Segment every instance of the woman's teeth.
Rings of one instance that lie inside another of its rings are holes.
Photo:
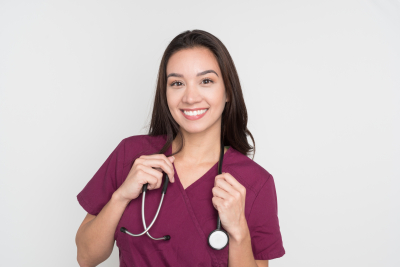
[[[183,112],[187,115],[189,116],[193,116],[200,115],[206,112],[208,110],[206,109],[203,110],[189,111],[184,110]]]

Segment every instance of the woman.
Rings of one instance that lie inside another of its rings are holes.
[[[247,128],[247,114],[237,73],[228,51],[218,38],[205,31],[194,30],[184,32],[175,37],[168,46],[161,61],[151,123],[148,135],[131,136],[123,139],[77,197],[79,202],[88,213],[77,233],[76,240],[79,266],[95,266],[107,259],[111,254],[115,239],[119,248],[120,266],[268,266],[268,260],[283,256],[285,252],[282,243],[277,213],[277,202],[273,176],[246,155],[255,150],[247,141],[247,134],[254,140]],[[147,227],[154,218],[161,198],[163,172],[170,178],[170,183],[156,221],[147,235],[133,237],[119,230],[123,227],[133,234],[143,233],[144,229],[141,214],[141,196],[143,185],[148,184],[146,196],[145,220]],[[218,215],[223,229],[227,232],[229,239],[228,245],[219,250],[212,249],[208,242],[208,236],[216,228]],[[217,167],[223,143],[224,147],[222,173],[218,174]],[[170,240],[154,240],[149,237],[158,238],[169,234]]]

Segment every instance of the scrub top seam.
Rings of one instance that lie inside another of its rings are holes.
[[[179,183],[179,190],[181,191],[181,195],[185,203],[186,207],[195,226],[200,236],[203,240],[203,242],[207,243],[207,240],[205,235],[199,224],[195,215],[192,207],[190,203],[190,200],[187,195],[185,190],[182,185],[179,177],[174,164],[172,164],[177,178],[179,178],[174,180]],[[220,266],[220,263],[214,254],[210,252],[208,248],[206,248],[207,252],[210,256],[213,263],[218,267]],[[171,144],[167,151],[168,153],[171,149],[171,154],[172,152],[172,146]]]
[[[254,258],[261,258],[261,260],[271,260],[273,259],[282,257],[286,252],[284,248],[281,249],[277,251],[271,252],[265,252],[266,249],[261,252],[260,252],[255,255],[254,254]]]
[[[269,178],[265,180],[263,184],[260,188],[260,189],[257,194],[256,194],[252,204],[251,203],[250,213],[249,211],[249,216],[250,218],[251,214],[255,201],[256,203],[257,198],[261,191],[261,190],[269,180],[272,175],[270,174]]]
[[[94,213],[97,213],[93,211],[94,209],[92,205],[85,199],[79,194],[78,194],[77,198],[79,202],[86,212],[92,215],[94,215]],[[83,206],[82,204],[83,202]]]
[[[243,177],[237,173],[237,172],[230,168],[230,166],[228,166],[224,168],[230,170],[228,171],[234,173],[235,175],[234,177],[239,179],[242,183],[243,184],[246,186],[246,190],[248,189],[256,196],[257,196],[256,192],[252,189],[245,179],[243,179]]]
[[[199,233],[200,237],[202,238],[204,242],[207,242],[207,240],[204,233],[199,224],[193,211],[193,209],[190,203],[190,201],[185,192],[182,185],[179,180],[180,185],[179,188],[181,190],[181,194],[183,198],[187,209],[194,224],[196,228]],[[217,266],[220,266],[220,262],[217,260],[216,256],[207,249],[207,251],[213,261],[213,262],[217,264]]]

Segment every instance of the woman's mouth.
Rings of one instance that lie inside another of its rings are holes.
[[[205,115],[208,110],[208,108],[204,108],[206,109],[189,109],[181,110],[181,111],[185,118],[189,119],[190,120],[196,120],[201,118]]]

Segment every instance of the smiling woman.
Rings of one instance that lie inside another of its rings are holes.
[[[181,130],[194,134],[199,132],[203,132],[211,127],[211,125],[215,125],[214,128],[219,128],[221,115],[227,101],[224,83],[222,78],[220,69],[217,61],[212,53],[208,48],[196,47],[194,48],[181,50],[172,55],[168,62],[167,67],[168,78],[166,94],[168,107],[173,118],[180,126]],[[187,136],[186,132],[183,136]]]
[[[88,213],[77,233],[78,261],[81,266],[95,266],[110,256],[115,239],[120,250],[120,266],[268,266],[268,260],[284,256],[284,251],[277,212],[277,198],[273,176],[247,156],[256,149],[248,143],[247,136],[254,140],[247,126],[247,113],[237,72],[228,51],[219,39],[206,31],[194,30],[184,32],[175,37],[167,47],[160,65],[151,123],[148,135],[129,136],[122,140],[82,191],[78,195],[78,201]],[[215,229],[216,224],[226,235],[225,244],[214,248],[207,238]],[[152,236],[164,236],[168,233],[168,238],[153,238],[150,234],[132,237],[126,234],[128,230],[137,233],[143,232],[143,228],[150,224],[155,214],[159,216],[151,228]],[[165,193],[166,187],[162,189],[163,172],[169,177],[168,194],[163,195],[162,209],[157,210],[161,191]],[[146,210],[139,216],[144,204],[138,197],[147,185]]]

